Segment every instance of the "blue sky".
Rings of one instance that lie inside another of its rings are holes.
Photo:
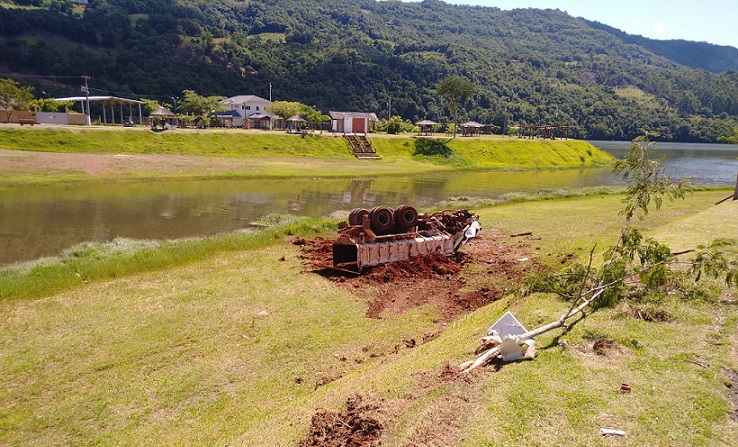
[[[505,10],[519,8],[560,9],[575,17],[580,17],[601,22],[626,32],[656,39],[682,39],[738,47],[738,3],[734,0],[613,0],[606,1],[598,0],[443,0],[448,3],[487,6],[493,6]]]

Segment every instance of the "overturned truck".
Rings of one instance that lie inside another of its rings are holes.
[[[437,253],[447,255],[454,253],[481,229],[477,216],[466,210],[444,211],[426,214],[418,212],[413,206],[401,205],[395,209],[383,206],[377,207],[370,210],[359,208],[352,210],[349,215],[348,224],[344,223],[339,230],[339,236],[333,244],[333,265],[337,268],[361,270],[366,267],[410,259],[415,256]]]

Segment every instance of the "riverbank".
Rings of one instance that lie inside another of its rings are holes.
[[[738,308],[733,290],[722,290],[719,282],[710,283],[703,298],[689,300],[670,295],[647,303],[629,302],[630,309],[642,307],[669,317],[668,321],[647,321],[624,307],[599,310],[571,327],[567,333],[553,332],[537,338],[539,355],[535,360],[488,367],[464,380],[450,377],[448,368],[472,358],[479,336],[508,309],[530,328],[556,319],[569,305],[547,294],[521,297],[514,277],[503,283],[489,281],[502,265],[564,264],[573,259],[585,260],[594,243],[600,252],[618,236],[622,195],[597,196],[511,204],[478,209],[484,239],[467,247],[474,257],[461,270],[453,300],[472,292],[505,291],[486,305],[448,322],[436,306],[422,303],[398,313],[382,312],[379,319],[366,317],[373,289],[358,288],[305,269],[301,246],[293,243],[295,235],[311,239],[334,234],[323,221],[299,221],[253,235],[244,233],[151,247],[118,241],[104,246],[90,245],[44,267],[59,269],[54,275],[75,283],[24,296],[24,285],[0,301],[0,368],[5,386],[0,389],[0,444],[36,446],[66,444],[145,445],[155,438],[160,445],[298,445],[317,411],[343,409],[348,398],[358,395],[375,408],[383,446],[413,445],[432,438],[440,445],[575,445],[610,446],[612,439],[600,436],[599,427],[623,430],[622,445],[679,446],[733,444],[738,434],[732,402],[738,385]],[[636,223],[643,233],[680,250],[721,241],[722,247],[735,251],[738,217],[735,201],[713,207],[724,191],[699,192],[664,207]],[[30,265],[14,272],[33,282],[53,275]],[[485,245],[517,256],[504,260],[478,250]],[[509,234],[533,231],[532,237],[510,238]],[[593,350],[596,340],[606,340],[607,349]],[[8,272],[0,270],[1,283],[8,284]],[[620,393],[622,382],[630,385],[631,393]]]
[[[476,138],[434,138],[447,151],[440,155],[425,156],[417,154],[417,142],[429,139],[404,136],[370,135],[370,139],[381,160],[363,160],[354,158],[344,138],[328,134],[300,136],[274,132],[221,129],[204,130],[182,129],[156,133],[141,128],[91,129],[67,129],[15,128],[6,126],[0,128],[0,187],[76,183],[219,179],[378,176],[441,172],[455,170],[570,168],[608,165],[612,160],[611,156],[586,142],[574,140],[532,140],[491,136]]]

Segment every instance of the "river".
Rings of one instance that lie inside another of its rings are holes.
[[[171,239],[218,234],[251,226],[252,222],[272,213],[319,217],[359,207],[369,208],[380,205],[412,204],[422,210],[454,197],[497,199],[509,193],[526,193],[623,184],[606,168],[514,172],[468,172],[385,178],[208,181],[17,188],[0,192],[0,266],[57,255],[72,246],[87,241],[109,241],[118,237],[140,239]],[[734,185],[738,169],[738,146],[703,144],[658,143],[657,155],[665,157],[664,166],[668,175],[675,179],[691,177],[696,184]],[[592,141],[594,145],[619,157],[626,153],[631,143]]]

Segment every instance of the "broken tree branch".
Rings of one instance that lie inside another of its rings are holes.
[[[516,237],[527,236],[531,236],[533,232],[529,231],[528,232],[524,232],[512,234],[510,236],[511,238]]]

